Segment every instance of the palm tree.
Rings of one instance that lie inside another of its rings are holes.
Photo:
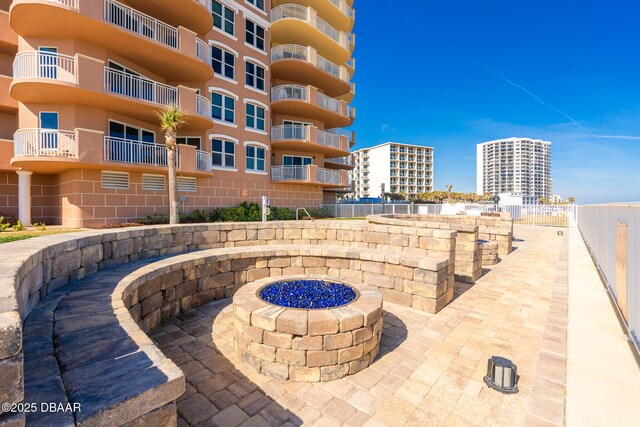
[[[158,112],[158,117],[160,122],[161,130],[165,132],[165,142],[167,149],[168,174],[170,213],[169,218],[171,224],[179,224],[178,205],[178,195],[176,169],[176,145],[177,132],[180,127],[186,123],[184,111],[178,106],[174,105],[166,105],[162,110]]]
[[[576,200],[575,199],[574,197],[569,197],[568,199],[568,203],[570,204],[574,204]]]

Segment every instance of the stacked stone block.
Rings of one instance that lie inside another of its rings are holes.
[[[382,295],[376,290],[354,285],[359,291],[359,298],[346,306],[330,309],[308,310],[285,308],[266,303],[256,295],[260,288],[276,281],[305,278],[337,280],[328,276],[306,276],[285,276],[276,280],[269,278],[258,280],[243,287],[233,296],[235,339],[235,349],[242,361],[257,371],[277,379],[310,382],[332,381],[356,373],[370,365],[378,354],[382,329]]]
[[[479,244],[482,252],[482,265],[484,266],[497,264],[499,262],[498,243],[496,242],[483,241],[481,240]]]

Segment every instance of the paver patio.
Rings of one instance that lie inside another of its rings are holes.
[[[233,314],[230,300],[216,301],[185,313],[169,321],[151,334],[164,353],[180,366],[187,378],[187,391],[178,401],[179,425],[318,425],[337,426],[386,425],[391,426],[414,425],[562,425],[564,421],[566,362],[567,296],[567,237],[558,236],[553,228],[515,226],[515,251],[489,270],[473,285],[457,284],[455,300],[438,314],[433,315],[385,302],[385,321],[380,355],[370,367],[355,375],[334,382],[312,384],[279,381],[256,373],[239,360],[233,348]],[[490,355],[500,355],[512,359],[518,366],[520,392],[515,395],[503,395],[488,388],[482,381]]]

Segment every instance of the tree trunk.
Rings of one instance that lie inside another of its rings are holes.
[[[175,133],[167,132],[166,136],[168,172],[169,208],[170,213],[169,216],[170,224],[178,224],[179,222],[178,194],[176,166],[176,152]]]

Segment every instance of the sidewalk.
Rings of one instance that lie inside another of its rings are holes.
[[[640,425],[640,369],[624,337],[625,333],[618,321],[614,309],[610,304],[608,296],[581,236],[577,230],[571,230],[569,246],[569,311],[567,365],[567,387],[566,426],[625,426]]]

